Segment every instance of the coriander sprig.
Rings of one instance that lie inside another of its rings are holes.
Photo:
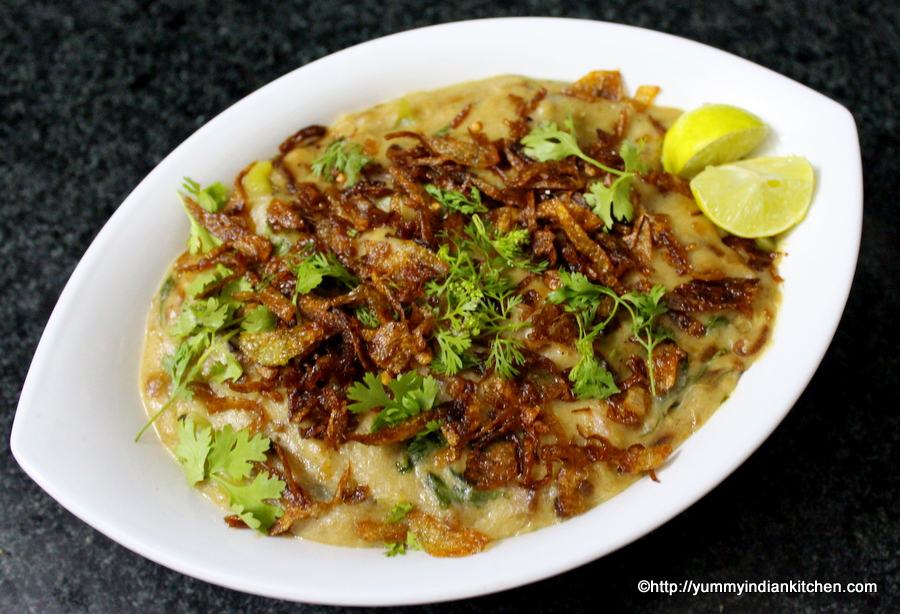
[[[222,210],[227,202],[228,188],[219,182],[215,182],[205,188],[201,188],[200,184],[187,177],[183,177],[184,181],[183,188],[194,197],[197,203],[204,209],[212,213],[216,213]]]
[[[574,135],[574,125],[570,116],[563,122],[568,132],[558,129],[556,122],[543,122],[533,127],[530,133],[521,139],[525,154],[539,161],[558,161],[573,155],[618,178],[608,187],[600,181],[592,182],[589,193],[584,195],[586,203],[591,206],[594,213],[603,220],[607,231],[611,228],[615,220],[630,221],[633,217],[633,206],[630,200],[630,194],[634,177],[639,172],[646,172],[648,166],[639,158],[644,143],[635,144],[626,140],[621,144],[620,154],[625,164],[625,170],[621,171],[605,165],[585,154],[580,148]]]
[[[626,175],[628,173],[607,166],[588,156],[581,150],[574,135],[574,126],[571,116],[563,121],[568,132],[559,129],[555,122],[547,121],[542,122],[531,129],[530,133],[521,139],[521,143],[525,146],[523,150],[526,155],[539,161],[558,161],[574,155],[606,172],[620,176]]]
[[[579,328],[579,338],[576,342],[576,348],[580,355],[579,360],[570,372],[569,377],[573,384],[573,392],[580,398],[605,399],[620,391],[616,385],[612,374],[601,362],[596,356],[594,348],[594,341],[606,324],[602,323],[590,326],[587,313],[578,311],[575,315]]]
[[[185,176],[183,187],[187,193],[193,196],[198,205],[207,211],[214,213],[221,211],[227,201],[228,190],[223,184],[216,182],[205,188],[201,188],[200,184]],[[197,221],[188,209],[186,201],[181,194],[177,194],[183,205],[190,221],[190,231],[187,246],[190,253],[195,254],[204,254],[221,245],[222,241],[213,235]]]
[[[621,175],[607,188],[602,181],[593,182],[589,187],[590,193],[584,195],[585,202],[592,207],[593,212],[604,221],[604,230],[608,231],[616,220],[625,222],[633,219],[634,209],[630,199],[630,195],[635,173],[647,171],[648,165],[639,158],[644,145],[643,139],[637,145],[626,140],[621,145],[620,154],[624,161],[626,174]]]
[[[385,556],[392,557],[399,555],[404,555],[411,550],[423,550],[416,535],[407,528],[405,540],[398,542],[385,543]],[[398,503],[391,511],[385,521],[388,525],[402,522],[413,508],[413,505],[409,503]]]
[[[620,297],[612,289],[591,283],[583,274],[560,270],[559,275],[562,286],[548,294],[547,299],[554,304],[566,304],[566,310],[574,314],[579,325],[580,335],[576,345],[581,355],[580,361],[570,373],[576,395],[585,398],[605,398],[618,392],[610,373],[599,364],[594,356],[593,341],[612,319],[620,306],[626,309],[631,317],[632,333],[637,341],[647,352],[648,374],[652,395],[656,397],[656,390],[653,363],[653,350],[658,344],[672,336],[671,332],[655,326],[656,317],[668,311],[663,299],[665,288],[661,285],[654,286],[648,294],[633,290]],[[593,324],[602,297],[608,297],[613,300],[613,309],[603,322]]]
[[[374,159],[363,154],[361,145],[347,141],[345,137],[341,136],[331,143],[325,150],[322,155],[312,163],[311,168],[314,175],[327,178],[330,182],[334,180],[336,174],[342,174],[345,179],[344,185],[349,187],[357,183],[359,175],[363,168]]]
[[[653,287],[648,294],[632,291],[621,297],[621,304],[630,312],[632,323],[632,331],[639,344],[643,346],[647,353],[648,372],[652,394],[656,397],[656,390],[653,365],[653,349],[664,340],[672,338],[672,333],[655,325],[655,318],[667,311],[666,305],[662,300],[665,290],[664,286],[658,285]]]
[[[486,344],[486,364],[503,378],[510,379],[518,375],[518,366],[524,363],[521,340],[508,336],[515,330],[528,324],[513,321],[513,312],[522,300],[515,292],[516,285],[509,277],[510,271],[516,267],[537,271],[543,269],[543,264],[534,264],[523,255],[522,246],[530,239],[526,229],[514,229],[507,233],[498,233],[476,214],[465,228],[465,235],[456,237],[453,244],[444,244],[437,255],[451,267],[446,278],[430,282],[426,287],[427,294],[441,301],[436,311],[437,321],[435,336],[439,350],[431,368],[440,373],[453,374],[480,363],[474,352],[482,343]]]
[[[305,255],[295,255],[288,258],[288,267],[296,278],[295,291],[292,300],[295,304],[298,296],[310,292],[321,284],[325,277],[332,277],[348,287],[353,287],[361,283],[360,279],[347,270],[333,253],[324,254],[317,252],[309,254],[312,249],[312,244],[309,244]]]
[[[458,212],[468,215],[487,212],[488,208],[482,203],[480,191],[474,186],[471,188],[469,196],[455,190],[444,190],[432,184],[426,184],[424,187],[425,191],[447,210]]]
[[[259,471],[251,478],[254,463],[267,460],[265,453],[270,447],[270,440],[258,434],[251,438],[247,429],[234,431],[230,424],[218,432],[208,427],[198,428],[191,418],[183,418],[178,424],[178,442],[174,448],[175,455],[184,468],[188,482],[192,485],[207,479],[218,485],[228,496],[230,509],[250,527],[264,534],[284,510],[265,501],[279,499],[287,484],[266,471]]]
[[[190,386],[201,379],[216,382],[237,381],[243,374],[243,368],[233,353],[229,341],[240,332],[259,333],[274,330],[277,322],[275,314],[261,304],[244,310],[244,304],[234,299],[235,292],[248,291],[252,288],[245,277],[233,278],[231,269],[220,264],[214,269],[198,274],[186,289],[189,299],[182,303],[178,314],[166,332],[177,343],[172,353],[164,356],[161,362],[172,383],[170,397],[145,424],[136,437],[135,442],[168,409],[178,400],[190,400],[193,396]],[[211,296],[197,297],[215,289]]]
[[[189,400],[194,396],[189,386],[200,378],[204,366],[214,352],[219,352],[221,358],[210,366],[208,378],[220,382],[238,379],[244,371],[229,349],[228,340],[241,330],[223,331],[241,320],[232,318],[235,307],[214,297],[184,302],[178,318],[167,332],[171,336],[180,340],[173,352],[162,359],[162,365],[172,382],[172,390],[168,399],[143,427],[135,438],[137,442],[145,431],[177,400]]]
[[[383,427],[394,427],[406,419],[433,408],[437,402],[438,388],[436,380],[430,375],[423,377],[414,371],[410,371],[391,380],[387,385],[391,395],[387,393],[381,376],[370,372],[365,374],[362,382],[356,382],[347,390],[347,399],[354,402],[348,405],[348,409],[356,414],[380,408],[373,421],[370,431],[374,432]]]

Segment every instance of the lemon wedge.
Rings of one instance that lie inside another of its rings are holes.
[[[768,129],[762,120],[746,110],[728,104],[707,104],[682,114],[668,130],[663,143],[662,154],[663,167],[666,172],[679,175],[686,178],[692,178],[708,166],[732,162],[741,158],[757,146],[766,136]]]
[[[806,158],[798,156],[760,157],[708,168],[699,174],[689,184],[699,207],[712,222],[721,228],[737,236],[747,238],[769,237],[783,232],[803,219],[810,205],[814,188],[814,173],[811,165]]]

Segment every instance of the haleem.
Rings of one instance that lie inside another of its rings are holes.
[[[681,111],[653,105],[658,88],[643,86],[628,98],[618,72],[596,71],[572,84],[505,76],[419,93],[341,118],[331,127],[309,126],[288,137],[272,160],[251,162],[230,187],[185,182],[182,200],[191,225],[187,249],[173,264],[150,311],[141,377],[142,395],[154,429],[184,467],[189,482],[230,510],[228,525],[344,546],[384,546],[391,555],[418,548],[438,557],[474,555],[499,539],[533,531],[587,511],[666,463],[673,450],[710,417],[769,341],[779,300],[777,254],[719,230],[698,210],[687,180],[661,170],[662,137]]]

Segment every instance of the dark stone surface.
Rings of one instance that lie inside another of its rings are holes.
[[[784,2],[775,0],[637,0],[518,2],[463,0],[431,2],[359,0],[355,3],[279,1],[200,3],[186,0],[90,3],[1,0],[0,17],[0,334],[0,613],[137,612],[321,612],[339,609],[282,602],[241,594],[177,574],[120,547],[65,511],[22,472],[9,452],[9,430],[28,364],[58,295],[91,240],[126,195],[172,149],[215,114],[272,79],[325,54],[379,36],[429,24],[488,16],[545,15],[589,18],[643,26],[710,44],[776,70],[833,98],[851,110],[859,128],[865,172],[865,225],[857,276],[841,326],[812,383],[774,435],[747,462],[704,499],[655,532],[609,556],[557,577],[497,595],[407,610],[442,612],[900,612],[898,565],[900,558],[900,411],[895,315],[898,303],[898,160],[900,156],[900,5],[893,0]],[[779,581],[878,582],[877,595],[733,594],[667,595],[638,593],[639,579],[708,582]]]

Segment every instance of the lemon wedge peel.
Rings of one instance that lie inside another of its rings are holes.
[[[730,233],[743,238],[769,237],[782,233],[795,225],[804,218],[811,203],[815,184],[813,167],[806,158],[799,156],[765,156],[707,168],[693,179],[690,184],[691,190],[700,209],[713,223]]]
[[[706,104],[685,113],[679,117],[667,131],[662,147],[662,163],[665,171],[690,179],[707,167],[732,162],[745,156],[760,144],[768,133],[768,127],[759,117],[741,108],[726,104]]]

